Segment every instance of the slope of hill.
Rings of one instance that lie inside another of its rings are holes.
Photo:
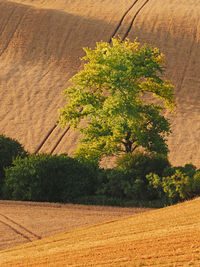
[[[52,203],[45,203],[13,201],[6,201],[0,200],[0,250],[9,248],[56,234],[86,226],[99,223],[121,217],[131,215],[149,210],[145,208],[130,208],[108,207],[93,206]]]
[[[42,240],[31,243],[0,252],[0,265],[3,266],[104,266],[200,266],[200,198],[197,199],[173,206],[123,218],[92,226],[87,227],[46,238]]]
[[[82,46],[94,45],[96,41],[103,39],[108,39],[114,29],[114,25],[108,23],[99,15],[99,18],[93,18],[88,15],[92,12],[81,1],[77,1],[77,10],[83,10],[82,15],[74,13],[70,9],[70,2],[73,7],[73,0],[65,5],[67,10],[69,7],[69,12],[56,9],[40,8],[15,2],[5,1],[0,1],[0,67],[0,96],[1,102],[0,121],[0,132],[3,132],[9,136],[14,137],[24,144],[26,148],[33,152],[51,127],[57,120],[57,109],[63,105],[64,101],[61,91],[66,88],[68,79],[76,72],[80,65],[80,61],[79,57],[83,55]],[[51,149],[59,133],[59,128],[46,148]],[[105,5],[95,6],[96,13],[101,15]],[[124,7],[118,11],[114,11],[110,15],[119,17],[124,11]],[[89,5],[93,1],[87,1]]]
[[[199,130],[200,126],[200,89],[200,80],[199,76],[200,62],[199,48],[200,40],[199,36],[200,26],[199,20],[200,14],[199,0],[167,0],[163,1],[157,0],[102,0],[98,1],[88,0],[83,1],[59,0],[48,1],[44,0],[0,0],[0,103],[1,107],[0,114],[0,132],[17,139],[32,153],[36,150],[57,153],[72,153],[78,142],[79,134],[70,130],[63,135],[63,131],[56,125],[58,108],[64,106],[64,99],[61,93],[68,85],[68,79],[81,68],[80,58],[83,54],[82,47],[87,46],[94,47],[96,41],[109,41],[113,34],[118,34],[122,37],[128,36],[132,41],[138,35],[139,41],[152,44],[160,48],[166,55],[166,77],[174,83],[176,90],[177,114],[170,115],[173,133],[169,139],[168,143],[171,151],[169,156],[173,164],[183,164],[190,161],[199,166],[200,142]],[[42,140],[49,135],[43,145]]]

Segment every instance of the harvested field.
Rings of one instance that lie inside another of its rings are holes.
[[[93,206],[52,203],[44,203],[12,201],[0,201],[0,250],[13,247],[22,244],[33,241],[62,232],[86,226],[103,222],[117,218],[143,212],[149,210],[144,208],[127,208],[107,207]]]
[[[48,238],[6,250],[0,252],[0,265],[3,266],[182,266],[200,266],[200,198],[173,206],[127,217],[87,227],[82,228],[53,236]]]
[[[137,36],[141,44],[145,42],[160,48],[166,56],[166,76],[175,86],[177,109],[174,115],[166,114],[170,118],[172,125],[172,133],[168,141],[170,151],[169,158],[173,165],[182,165],[190,161],[200,168],[200,74],[200,6],[198,0],[98,0],[0,0],[0,133],[17,139],[30,152],[67,153],[71,155],[78,143],[79,134],[69,128],[66,132],[56,125],[58,117],[57,110],[64,105],[64,99],[61,93],[69,84],[68,80],[82,67],[80,59],[83,55],[82,46],[94,47],[97,40],[109,41],[113,35],[119,35],[123,38],[128,37],[133,41]],[[200,199],[199,198],[175,206],[118,219],[117,217],[130,215],[142,210],[77,206],[54,204],[0,202],[0,249],[11,248],[0,252],[0,266],[136,266],[200,266]],[[53,235],[65,231],[69,231],[63,234]],[[12,246],[23,244],[14,248]]]
[[[0,116],[0,132],[17,139],[31,152],[72,153],[78,144],[79,134],[70,129],[66,132],[55,125],[58,118],[57,110],[64,105],[64,98],[61,93],[68,85],[68,79],[81,68],[80,58],[83,54],[82,47],[86,46],[94,47],[95,43],[100,40],[109,41],[113,35],[119,35],[123,38],[128,37],[133,41],[137,36],[142,44],[146,42],[158,47],[166,56],[166,78],[171,80],[175,87],[177,109],[174,115],[166,114],[171,118],[173,132],[168,141],[170,151],[169,158],[174,165],[181,165],[190,162],[200,167],[200,137],[199,133],[200,123],[200,77],[199,73],[200,65],[200,6],[198,0],[134,0],[101,0],[97,1],[89,0],[82,1],[60,0],[33,0],[0,0],[0,7]]]

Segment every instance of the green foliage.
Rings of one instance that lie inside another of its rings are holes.
[[[28,154],[27,153],[19,142],[14,139],[7,137],[3,136],[5,135],[0,135],[0,194],[1,196],[1,192],[2,186],[4,182],[5,177],[5,173],[4,169],[7,167],[12,165],[12,162],[17,156],[24,157]]]
[[[130,173],[137,172],[137,176],[144,177],[148,174],[148,173],[153,172],[157,173],[158,175],[162,175],[164,171],[167,167],[170,168],[171,166],[166,156],[162,154],[152,153],[145,153],[137,151],[138,152],[136,152],[132,154],[125,154],[116,159],[117,167],[120,169],[127,173],[127,172]]]
[[[170,165],[166,157],[162,155],[142,153],[143,152],[135,152],[137,153],[123,155],[117,159],[117,167],[113,169],[109,169],[104,171],[99,177],[99,187],[97,194],[102,195],[106,195],[107,197],[111,197],[123,199],[136,200],[152,200],[158,198],[159,196],[156,190],[150,185],[148,180],[146,179],[146,175],[152,172],[162,175],[165,168],[170,166]]]
[[[96,194],[99,195],[103,195],[107,197],[112,197],[120,199],[122,199],[126,198],[126,188],[129,187],[129,183],[127,179],[126,180],[127,176],[122,171],[115,169],[106,169],[99,174],[98,179],[98,188]]]
[[[23,159],[19,158],[15,159],[12,167],[6,169],[6,173],[5,184],[3,189],[5,197],[16,200],[48,201],[51,202],[65,202],[72,201],[77,198],[89,194],[94,194],[95,188],[95,181],[94,172],[88,167],[86,163],[81,163],[76,159],[71,158],[64,155],[55,155],[39,154],[37,155],[31,155]]]
[[[59,122],[64,128],[69,122],[72,127],[77,128],[81,131],[83,137],[80,145],[76,152],[76,154],[94,161],[100,161],[102,157],[122,153],[120,152],[132,153],[136,148],[141,147],[148,151],[167,154],[168,150],[166,143],[166,139],[170,132],[170,126],[169,122],[162,114],[164,106],[171,110],[174,105],[174,100],[173,87],[169,82],[162,79],[159,75],[163,73],[164,56],[158,49],[148,45],[141,46],[137,41],[131,42],[127,39],[123,42],[119,39],[113,38],[111,44],[104,42],[97,43],[95,50],[88,48],[84,48],[86,55],[83,59],[87,62],[84,66],[84,69],[71,78],[72,85],[63,92],[66,98],[66,106],[59,111]],[[157,97],[164,105],[153,104],[155,102],[145,100],[146,95],[152,99]],[[87,121],[87,125],[81,126],[80,122],[83,118]]]
[[[200,171],[195,169],[197,168],[193,165],[191,164],[187,164],[183,167],[179,167],[169,168],[164,171],[165,175],[168,174],[168,176],[160,176],[154,173],[150,173],[147,177],[147,178],[152,186],[158,190],[160,198],[166,199],[165,200],[165,201],[171,204],[183,200],[187,200],[195,197],[200,195]]]

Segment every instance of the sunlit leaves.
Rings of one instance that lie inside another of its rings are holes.
[[[124,42],[119,38],[112,38],[112,45],[105,42],[99,42],[94,49],[88,48],[84,48],[86,55],[81,59],[85,61],[84,68],[71,79],[72,85],[63,92],[66,98],[66,106],[59,111],[60,123],[63,127],[68,123],[75,128],[79,128],[83,136],[81,143],[76,153],[85,155],[86,157],[100,160],[105,155],[111,155],[119,153],[123,151],[128,152],[133,152],[136,148],[141,146],[149,151],[154,151],[160,153],[167,153],[166,138],[170,132],[170,124],[161,114],[163,108],[173,109],[174,105],[174,88],[171,83],[162,79],[164,56],[158,49],[148,45],[141,46],[137,41],[131,42],[127,38]],[[160,100],[160,105],[155,105],[149,100],[149,96]],[[88,123],[82,127],[80,125],[81,119],[86,119]],[[148,95],[148,100],[146,103],[146,95]]]

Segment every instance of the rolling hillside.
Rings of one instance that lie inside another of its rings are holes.
[[[34,241],[60,233],[85,226],[99,223],[121,217],[143,212],[150,210],[147,208],[128,208],[110,207],[83,205],[52,203],[43,203],[20,201],[10,201],[0,200],[0,250],[7,249],[19,245]]]
[[[176,114],[165,114],[170,118],[172,125],[172,133],[168,141],[170,151],[169,158],[173,165],[182,165],[190,161],[200,168],[200,9],[199,0],[78,0],[0,0],[0,133],[15,138],[23,144],[25,148],[31,152],[66,153],[72,154],[78,142],[79,134],[69,128],[62,130],[56,123],[58,118],[57,110],[64,105],[64,98],[61,93],[69,84],[68,80],[83,67],[80,59],[83,55],[82,46],[94,47],[96,42],[101,40],[110,42],[113,36],[120,35],[123,39],[127,37],[133,40],[137,37],[140,43],[148,43],[160,48],[166,56],[166,69],[165,78],[170,80],[175,86],[176,102],[177,106]],[[200,266],[200,198],[173,206],[102,223],[100,222],[121,216],[113,211],[101,215],[83,211],[85,221],[75,222],[84,228],[74,229],[75,219],[71,224],[68,220],[68,229],[62,219],[60,228],[55,226],[61,216],[68,216],[73,214],[64,208],[55,215],[53,206],[49,208],[47,213],[53,219],[49,224],[51,228],[46,229],[46,218],[44,224],[39,220],[46,207],[29,209],[37,215],[31,222],[29,213],[26,226],[20,215],[16,214],[16,221],[12,219],[13,209],[4,210],[0,215],[1,229],[0,236],[11,243],[16,239],[14,235],[21,236],[17,244],[34,241],[24,245],[0,251],[0,266],[147,266]],[[66,230],[70,231],[49,237],[47,236]],[[6,232],[7,228],[12,230],[11,236]],[[6,248],[8,243],[3,243],[1,248]],[[128,210],[122,214],[127,215],[132,211]],[[37,223],[37,232],[33,228]],[[95,223],[101,223],[91,226],[87,226]],[[28,213],[21,208],[21,212]]]
[[[82,47],[86,46],[94,47],[95,43],[100,40],[109,41],[113,35],[119,35],[123,38],[128,37],[133,41],[137,36],[140,42],[146,42],[158,47],[166,56],[166,78],[171,80],[175,87],[177,107],[176,115],[168,115],[171,120],[173,133],[170,137],[168,143],[171,151],[169,157],[172,163],[177,165],[191,162],[200,168],[200,137],[199,133],[200,123],[200,77],[199,73],[200,65],[200,6],[198,0],[114,0],[101,0],[97,1],[89,0],[50,0],[0,0],[0,127],[0,132],[17,139],[31,152],[39,151],[55,153],[72,153],[78,142],[79,133],[69,130],[65,132],[56,125],[58,108],[63,107],[64,99],[61,93],[68,85],[68,79],[81,68],[80,58],[83,54]]]
[[[99,224],[60,234],[21,246],[6,250],[0,252],[0,265],[4,267],[7,266],[182,266],[200,266],[200,198],[173,206],[157,210],[155,210]]]

